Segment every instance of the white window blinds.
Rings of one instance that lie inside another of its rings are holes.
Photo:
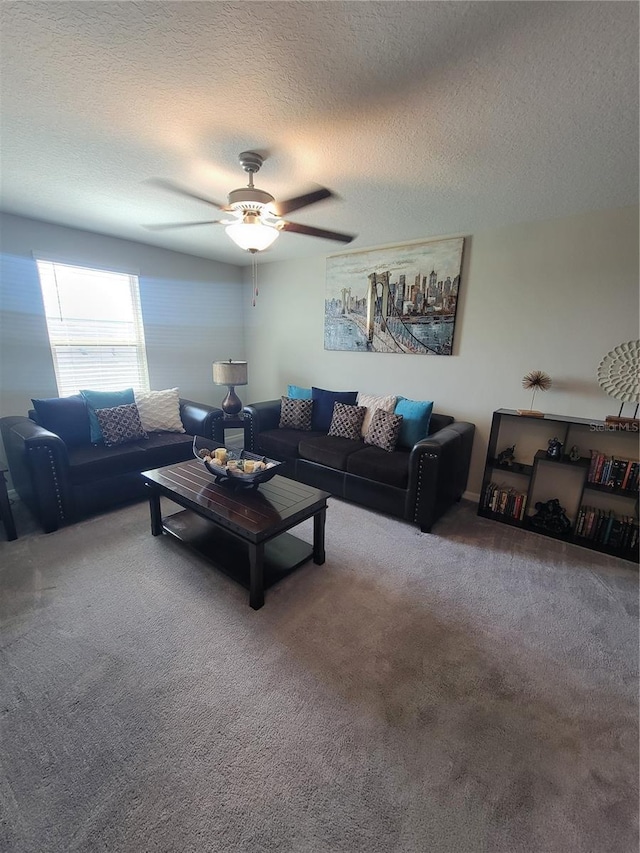
[[[43,260],[37,260],[50,342],[59,396],[66,396],[77,393],[81,389],[110,391],[131,387],[135,390],[143,391],[150,390],[137,276],[69,265]]]

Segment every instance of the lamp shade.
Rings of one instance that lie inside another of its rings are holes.
[[[261,251],[267,248],[275,241],[280,232],[273,226],[258,222],[254,223],[244,221],[231,224],[226,227],[226,232],[233,241],[241,248],[248,251]]]
[[[213,383],[219,385],[229,385],[233,386],[246,385],[248,381],[247,361],[232,361],[231,359],[226,361],[218,361],[213,363]]]

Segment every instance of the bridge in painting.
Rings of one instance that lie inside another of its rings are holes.
[[[442,310],[421,314],[400,312],[389,282],[389,272],[384,273],[373,273],[368,276],[367,293],[365,299],[357,299],[351,295],[351,288],[342,288],[340,314],[356,324],[366,341],[367,348],[379,352],[386,352],[420,354],[449,354],[451,350],[450,344],[438,344],[430,346],[415,333],[419,327],[436,327],[440,324],[453,323],[453,312]]]

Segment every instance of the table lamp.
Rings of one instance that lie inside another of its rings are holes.
[[[213,363],[213,382],[217,385],[228,385],[228,392],[221,405],[222,409],[226,417],[234,417],[238,415],[242,409],[243,404],[235,392],[234,387],[240,385],[246,385],[248,381],[247,361],[234,361],[230,359],[226,361],[218,361]]]

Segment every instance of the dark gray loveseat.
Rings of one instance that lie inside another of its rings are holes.
[[[180,418],[186,432],[150,432],[148,439],[134,441],[113,447],[90,443],[87,430],[87,442],[67,446],[61,437],[38,424],[35,410],[29,410],[29,417],[11,416],[0,419],[0,428],[14,489],[46,533],[92,514],[145,496],[145,486],[139,472],[187,460],[192,457],[193,435],[200,435],[220,443],[220,422],[223,417],[223,410],[181,398],[180,403]]]
[[[406,520],[419,526],[423,532],[430,532],[433,523],[455,502],[460,500],[467,484],[475,426],[466,422],[456,422],[453,417],[434,413],[431,417],[428,436],[410,448],[400,448],[391,452],[357,441],[329,436],[325,432],[279,429],[280,399],[245,406],[245,448],[287,463],[282,474],[331,493],[336,496]]]

